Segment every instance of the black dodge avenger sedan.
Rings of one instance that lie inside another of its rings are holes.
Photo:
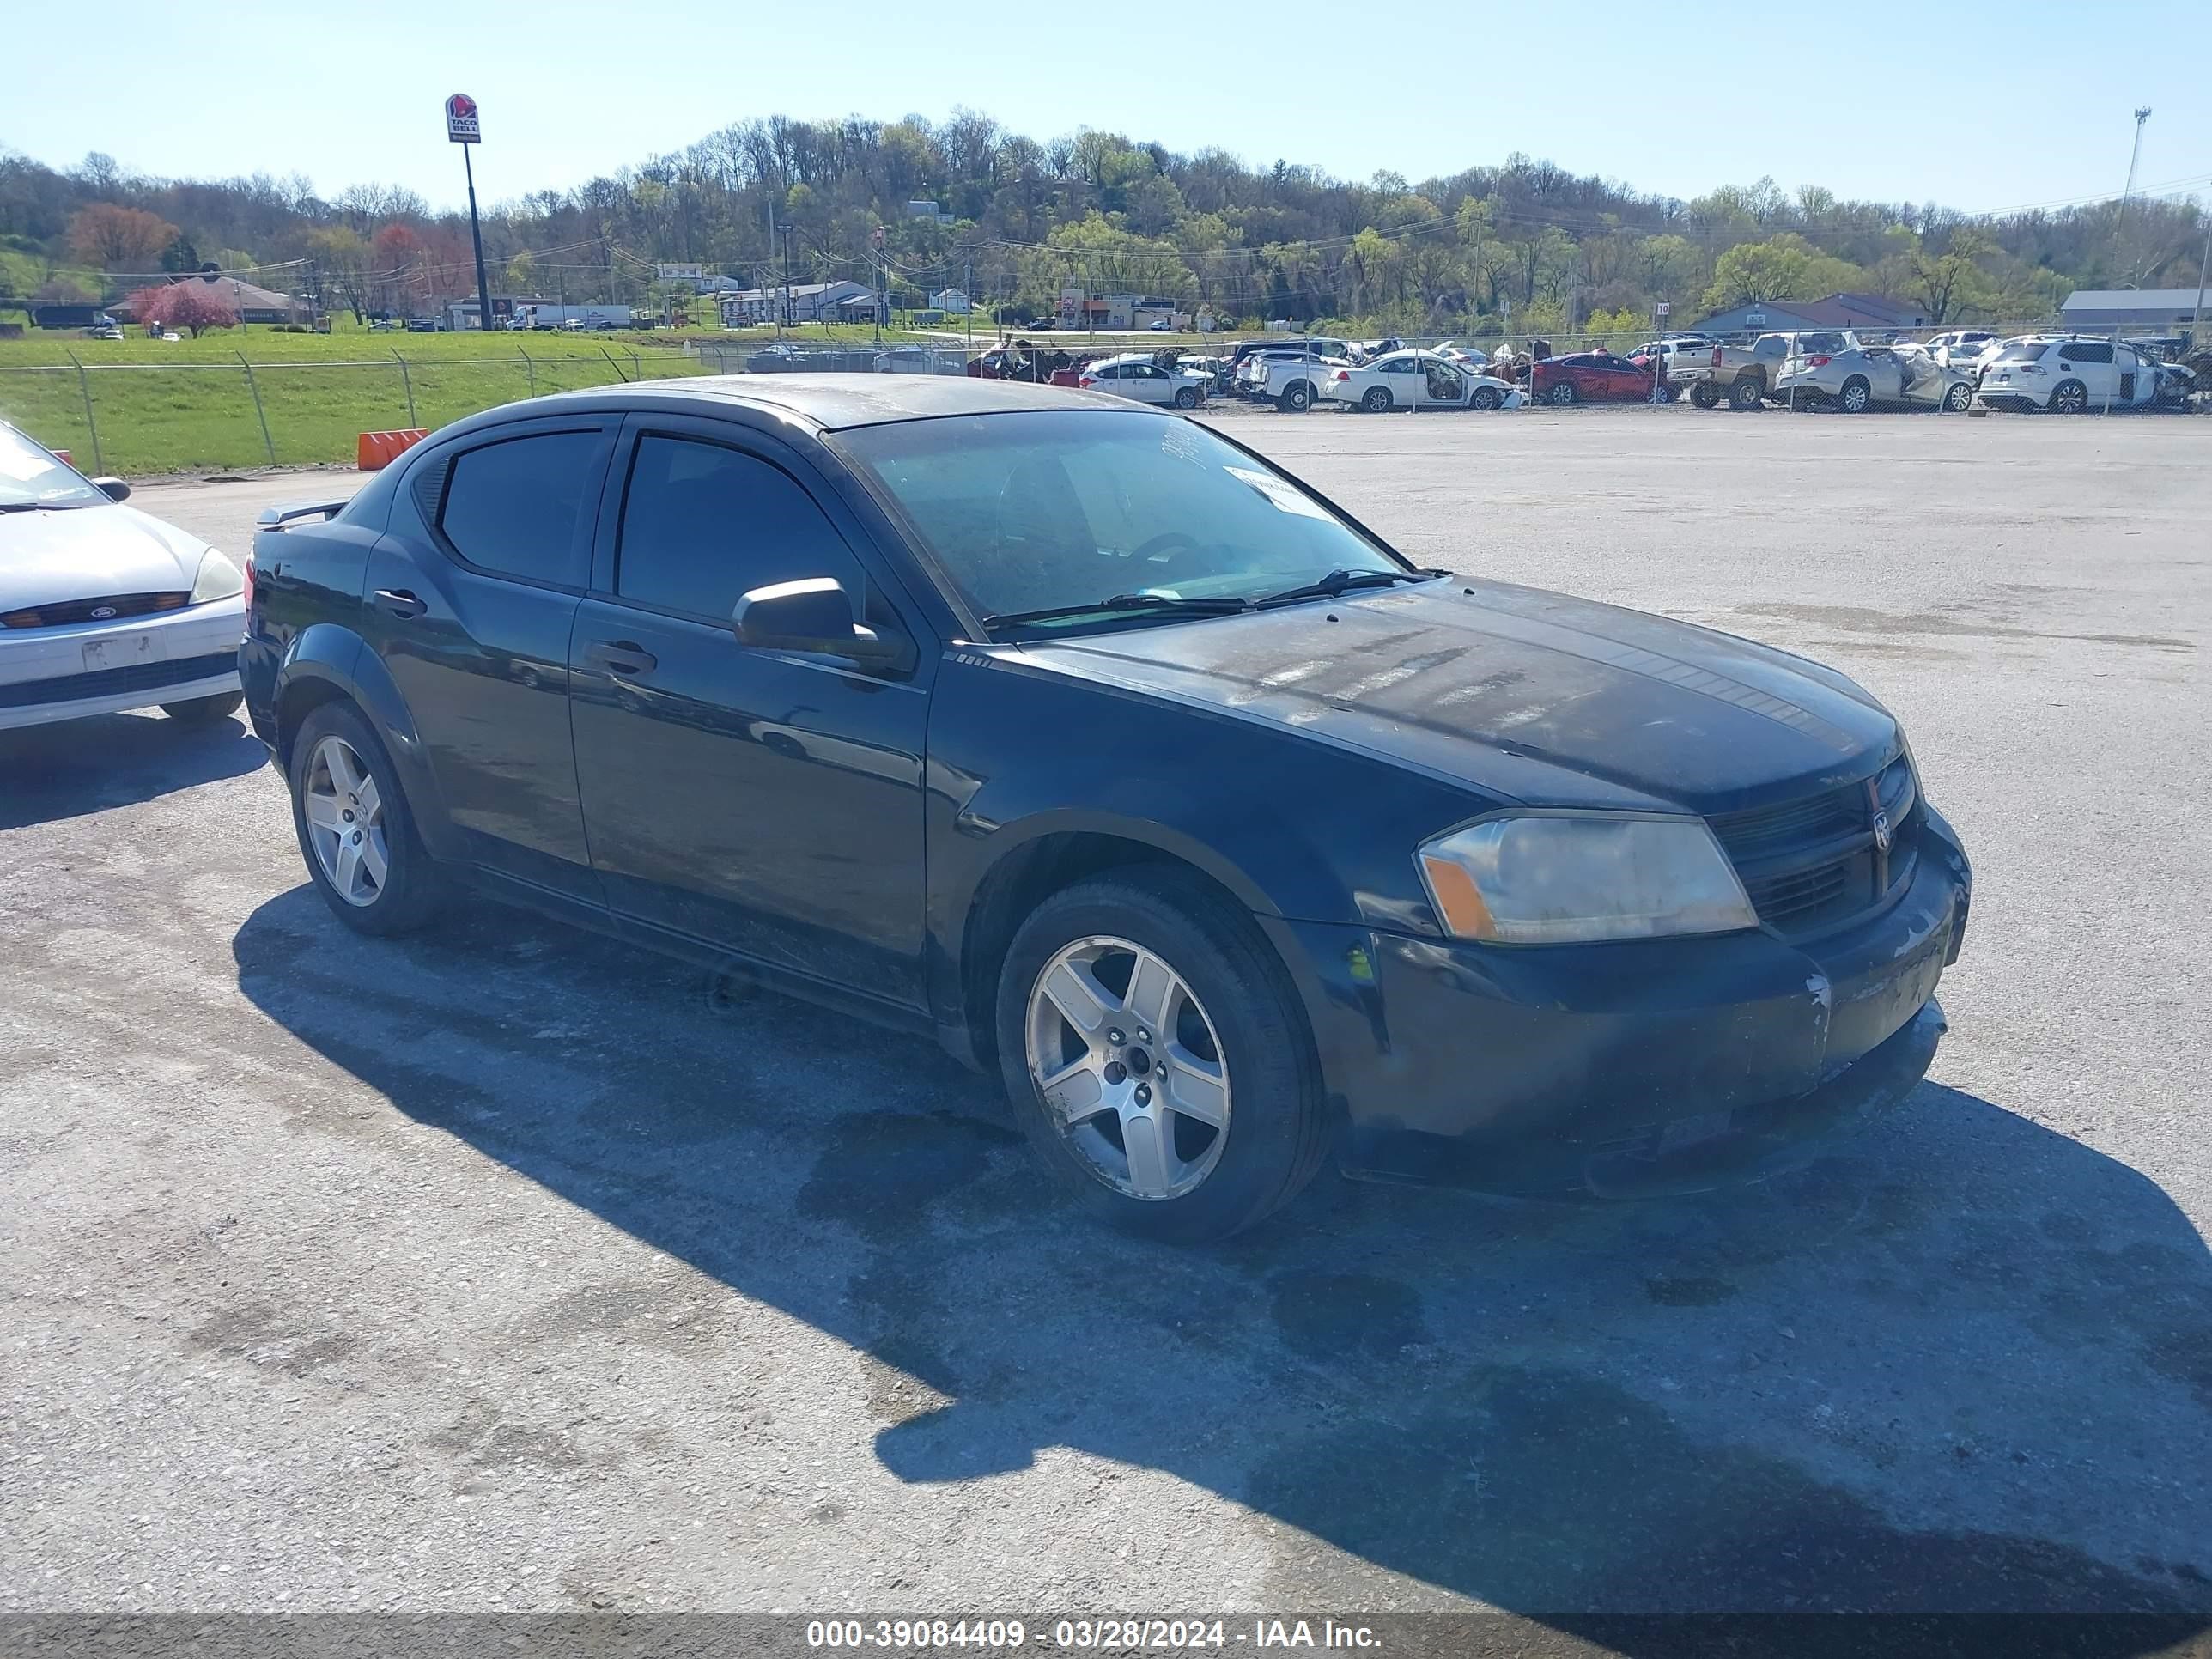
[[[1771,648],[1650,616],[1415,567],[1317,493],[1206,425],[1097,395],[971,379],[781,375],[623,386],[492,410],[439,432],[343,504],[268,514],[254,549],[241,672],[254,726],[289,779],[307,869],[338,917],[369,934],[422,923],[454,883],[921,1032],[1001,1077],[1046,1166],[1118,1221],[1176,1240],[1223,1237],[1284,1205],[1332,1158],[1350,1175],[1542,1194],[1680,1191],[1786,1167],[1818,1132],[1900,1101],[1926,1071],[1943,1024],[1933,993],[1961,944],[1971,877],[1957,837],[1928,801],[1898,722],[1844,676]]]

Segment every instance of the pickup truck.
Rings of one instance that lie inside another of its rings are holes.
[[[1737,410],[1759,410],[1765,399],[1775,397],[1784,364],[1792,356],[1859,349],[1859,342],[1850,330],[1767,333],[1760,336],[1747,348],[1717,344],[1702,355],[1683,354],[1668,364],[1668,386],[1673,388],[1687,387],[1692,402],[1700,408],[1711,409],[1725,400]]]
[[[1319,398],[1321,386],[1328,380],[1335,368],[1346,365],[1352,359],[1342,354],[1325,355],[1319,345],[1303,348],[1274,349],[1249,356],[1237,371],[1237,387],[1241,393],[1255,400],[1273,401],[1284,412],[1304,413]]]

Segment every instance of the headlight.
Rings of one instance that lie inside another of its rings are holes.
[[[243,591],[243,576],[239,568],[221,552],[211,548],[204,553],[200,562],[189,601],[195,605],[235,596]]]
[[[1468,826],[1422,845],[1417,860],[1431,900],[1449,931],[1458,937],[1503,944],[1552,944],[1721,933],[1755,927],[1758,921],[1737,876],[1707,824],[1697,818],[1594,815],[1501,817]]]

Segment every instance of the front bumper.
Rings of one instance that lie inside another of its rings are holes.
[[[1767,1176],[1815,1156],[1824,1134],[1899,1103],[1924,1074],[1944,1024],[1934,992],[1964,936],[1972,872],[1948,824],[1929,811],[1913,878],[1892,905],[1814,941],[1792,943],[1763,931],[1698,939],[1514,950],[1423,939],[1347,925],[1264,921],[1302,986],[1333,1103],[1341,1117],[1339,1162],[1353,1176],[1532,1194],[1607,1194],[1691,1190]]]
[[[245,629],[243,600],[233,598],[155,615],[0,634],[0,730],[119,712],[224,694],[240,689],[234,652]]]

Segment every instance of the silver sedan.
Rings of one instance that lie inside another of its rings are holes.
[[[1966,410],[1974,395],[1971,371],[1943,365],[1925,349],[1911,345],[1865,347],[1833,352],[1793,356],[1785,360],[1771,395],[1794,405],[1801,400],[1856,414],[1875,407],[1938,409],[1955,412]]]

